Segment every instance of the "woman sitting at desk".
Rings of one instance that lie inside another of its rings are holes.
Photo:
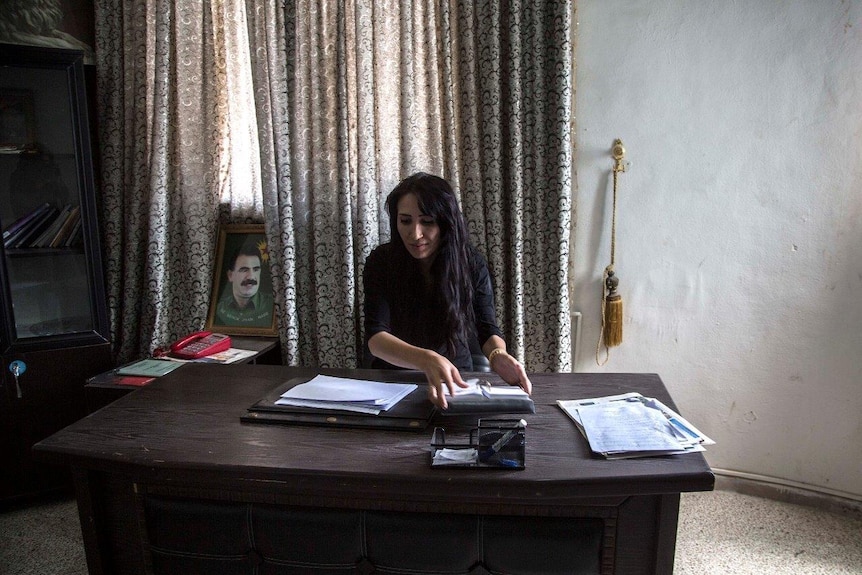
[[[443,385],[454,395],[454,386],[466,387],[459,370],[473,371],[469,342],[476,337],[493,370],[505,381],[531,393],[531,383],[521,363],[506,352],[506,345],[495,319],[494,300],[490,276],[485,259],[470,242],[468,228],[450,185],[443,178],[418,172],[400,182],[387,198],[386,207],[390,220],[391,240],[374,249],[367,259],[364,271],[365,307],[365,337],[375,368],[401,367],[422,370],[427,376],[429,400],[441,408],[447,408]]]

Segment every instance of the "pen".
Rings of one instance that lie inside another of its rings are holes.
[[[522,418],[516,427],[513,428],[508,431],[502,436],[488,449],[483,454],[485,458],[489,458],[498,452],[504,446],[505,446],[518,431],[526,427],[526,421]]]

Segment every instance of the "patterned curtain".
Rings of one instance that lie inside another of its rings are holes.
[[[213,22],[205,1],[156,0],[144,3],[131,0],[99,0],[96,6],[98,104],[101,160],[102,219],[104,228],[109,306],[114,343],[120,360],[126,360],[203,325],[208,308],[218,210],[218,172],[221,155],[223,106],[218,91],[209,87],[224,82],[224,70],[216,65],[213,41]]]
[[[295,0],[281,9],[277,0],[201,0],[98,0],[97,19],[105,208],[112,321],[123,350],[146,349],[173,329],[186,330],[202,323],[209,300],[215,232],[219,218],[263,218],[269,236],[283,353],[287,364],[355,367],[362,351],[362,268],[366,255],[389,235],[382,201],[401,178],[420,169],[449,178],[458,193],[475,242],[488,258],[495,281],[499,318],[511,350],[533,371],[570,369],[568,254],[573,178],[572,121],[574,0],[540,2],[357,0],[347,2]],[[259,191],[261,203],[241,204],[236,185],[243,180],[234,139],[247,133],[249,110],[258,135],[249,152],[260,155],[248,188]],[[246,56],[251,82],[235,81]],[[242,86],[252,86],[251,99],[243,103]]]
[[[242,0],[99,0],[95,5],[97,44],[98,115],[101,167],[102,214],[110,319],[116,355],[121,362],[146,354],[188,332],[202,328],[208,312],[219,222],[261,221],[262,195],[257,169],[248,170],[259,158],[248,52],[251,48],[246,31],[245,10]]]
[[[382,207],[387,194],[401,178],[419,169],[447,177],[458,192],[475,242],[488,258],[496,286],[498,317],[511,350],[532,370],[568,370],[572,366],[567,286],[573,163],[571,134],[574,6],[571,1],[449,2],[385,0],[345,2],[296,1],[288,4],[286,22],[292,190],[279,196],[292,198],[292,210],[278,219],[294,236],[297,326],[297,363],[352,366],[361,352],[361,270],[369,250],[388,238],[388,222]]]

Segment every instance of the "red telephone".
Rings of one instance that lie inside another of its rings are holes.
[[[188,359],[196,359],[229,349],[231,345],[231,340],[229,336],[222,334],[214,333],[207,331],[201,331],[193,333],[171,345],[170,350],[171,354],[179,358]]]

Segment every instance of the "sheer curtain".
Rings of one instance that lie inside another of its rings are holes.
[[[498,315],[511,349],[534,371],[570,369],[567,263],[573,177],[571,136],[574,0],[542,2],[310,1],[243,0],[177,1],[104,0],[97,6],[101,113],[107,120],[102,128],[110,305],[122,349],[145,348],[178,324],[190,326],[206,316],[217,222],[242,218],[265,221],[271,249],[282,346],[286,363],[328,366],[355,366],[362,352],[361,270],[367,253],[389,235],[382,202],[399,179],[417,170],[437,173],[454,183],[476,244],[487,255],[496,284]],[[244,148],[252,120],[257,137]],[[246,151],[260,163],[240,165]],[[248,204],[240,190],[261,194]]]

